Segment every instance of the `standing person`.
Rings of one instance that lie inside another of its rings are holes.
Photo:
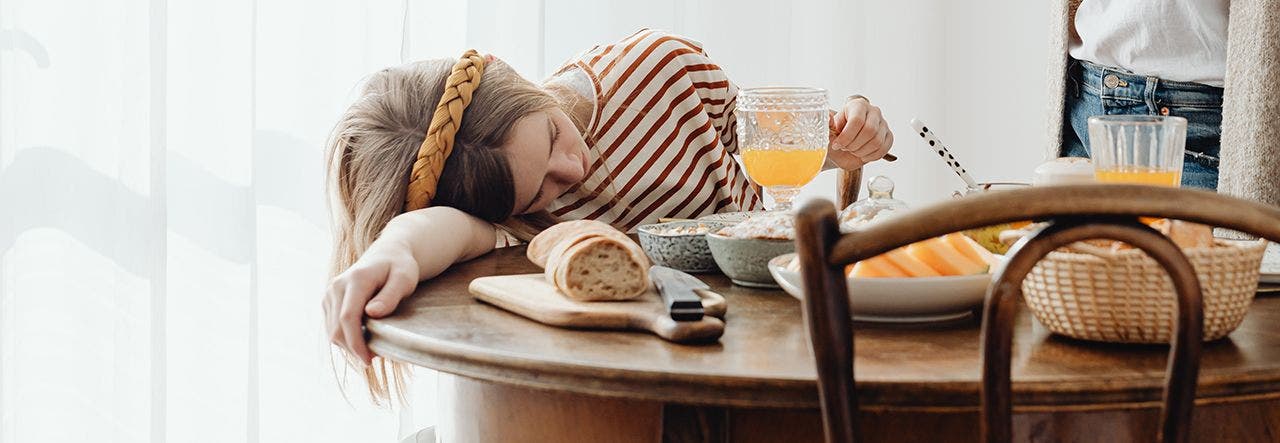
[[[1051,142],[1049,156],[1089,156],[1087,118],[1094,115],[1139,114],[1180,116],[1189,120],[1182,186],[1208,189],[1280,206],[1280,103],[1275,92],[1280,79],[1280,0],[1055,0],[1050,6],[1055,15],[1051,22],[1050,119]]]

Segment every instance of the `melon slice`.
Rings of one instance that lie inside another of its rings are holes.
[[[995,267],[998,263],[997,257],[987,249],[965,235],[960,233],[952,233],[943,237],[943,240],[949,245],[959,251],[963,255],[971,260],[981,263],[984,263],[990,267]]]
[[[883,254],[875,257],[857,262],[849,272],[849,276],[860,278],[896,278],[909,277],[906,272],[889,261]]]
[[[929,277],[940,276],[941,274],[923,262],[917,259],[906,252],[906,248],[898,248],[882,255],[887,261],[905,272],[908,277]]]
[[[979,261],[972,260],[950,245],[939,236],[931,239],[915,243],[906,247],[907,254],[926,264],[942,275],[950,276],[969,275],[981,273],[987,271],[988,265]]]

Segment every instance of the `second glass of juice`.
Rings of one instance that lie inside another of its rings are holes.
[[[793,197],[818,174],[825,162],[829,138],[827,93],[824,89],[800,87],[746,88],[740,91],[737,102],[737,133],[743,164],[750,178],[765,189],[775,202],[774,211],[790,210]]]
[[[1174,116],[1121,115],[1091,116],[1088,121],[1091,154],[1097,181],[1105,183],[1124,183],[1176,187],[1180,185],[1185,149],[1187,119]]]

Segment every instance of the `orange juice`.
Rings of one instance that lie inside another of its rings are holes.
[[[1158,186],[1175,187],[1180,186],[1180,171],[1159,170],[1151,169],[1137,169],[1127,168],[1125,169],[1117,169],[1095,170],[1095,177],[1099,182],[1108,183],[1115,183],[1138,184]],[[1138,217],[1141,222],[1149,225],[1158,219],[1149,217]]]
[[[1145,169],[1107,169],[1095,171],[1095,177],[1099,182],[1108,183],[1118,183],[1139,184],[1159,186],[1176,187],[1180,185],[1180,171]]]
[[[820,171],[825,159],[826,153],[825,149],[807,150],[765,150],[743,149],[742,159],[747,172],[754,181],[764,187],[779,186],[789,186],[800,187],[812,180]]]

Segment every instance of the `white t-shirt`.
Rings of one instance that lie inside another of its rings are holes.
[[[1073,37],[1069,51],[1071,57],[1102,65],[1121,68],[1139,75],[1158,77],[1165,80],[1200,83],[1219,87],[1223,86],[1226,54],[1229,0],[1084,0],[1077,10],[1074,22],[1079,38]]]

